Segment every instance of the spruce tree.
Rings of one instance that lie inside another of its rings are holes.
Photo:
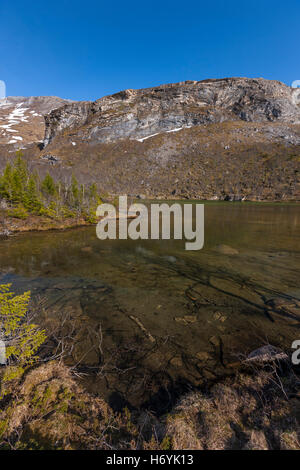
[[[97,200],[98,196],[97,191],[97,187],[95,183],[94,183],[90,185],[89,190],[89,199],[94,202],[95,201]]]
[[[13,203],[19,203],[17,204],[23,203],[25,191],[28,179],[28,173],[27,166],[26,162],[22,158],[22,154],[19,152],[17,152],[17,157],[14,162],[11,174],[10,183],[10,197]]]
[[[54,196],[56,192],[56,187],[53,179],[49,173],[47,173],[42,183],[41,187],[42,193],[46,196]]]
[[[36,178],[32,175],[29,179],[24,196],[23,202],[25,207],[30,211],[33,212],[38,213],[42,205],[37,189]]]
[[[79,199],[79,189],[78,182],[75,176],[73,174],[72,176],[71,187],[71,191],[73,199],[74,204],[77,205],[78,205]]]
[[[0,196],[3,198],[10,200],[12,195],[12,167],[10,163],[7,163],[7,164],[3,173],[0,180]]]

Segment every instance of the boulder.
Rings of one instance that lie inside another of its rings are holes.
[[[246,362],[266,363],[270,363],[278,361],[287,361],[288,359],[288,355],[278,348],[275,347],[271,345],[265,345],[251,352],[247,357],[245,361]]]

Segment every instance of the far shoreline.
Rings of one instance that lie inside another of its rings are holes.
[[[34,232],[64,231],[78,228],[91,227],[96,226],[98,222],[94,223],[89,222],[81,218],[76,219],[72,218],[64,219],[52,219],[45,216],[31,215],[25,219],[20,219],[2,214],[0,233],[0,239],[8,238],[14,234]],[[192,199],[172,199],[148,198],[142,199],[136,198],[132,198],[132,202],[138,202],[148,204],[155,203],[192,203],[210,205],[226,205],[265,206],[278,206],[282,207],[295,206],[300,206],[300,201],[253,201],[249,200],[245,201],[208,200]],[[131,215],[126,218],[129,220],[133,218]],[[116,220],[119,220],[119,215],[117,215]]]

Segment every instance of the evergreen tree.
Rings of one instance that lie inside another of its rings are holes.
[[[71,189],[71,190],[73,201],[76,204],[74,205],[78,205],[79,199],[79,191],[78,182],[75,176],[73,175],[72,174]]]
[[[89,190],[89,199],[92,201],[96,201],[98,197],[97,191],[97,187],[95,183],[94,183],[90,185]]]
[[[85,196],[85,186],[86,185],[82,184],[80,186],[80,203],[82,204],[84,202]]]
[[[12,166],[8,162],[3,173],[0,180],[0,196],[7,199],[10,199],[12,195],[11,184],[12,186]]]
[[[29,364],[31,365],[38,360],[37,352],[46,339],[45,331],[40,329],[37,325],[31,323],[29,317],[29,313],[30,291],[16,296],[10,289],[12,284],[0,285],[0,322],[1,326],[0,335],[0,339],[6,344],[6,369],[0,385],[0,399],[5,393],[5,387],[6,383],[21,375]]]
[[[56,192],[56,187],[53,179],[49,173],[47,173],[42,183],[41,187],[42,193],[46,196],[54,196]]]
[[[11,193],[10,197],[13,203],[22,203],[24,199],[24,195],[28,179],[28,172],[26,162],[22,158],[22,154],[17,152],[17,158],[15,159],[11,175],[11,183],[10,185]]]
[[[36,178],[33,176],[29,178],[29,179],[24,196],[23,203],[24,201],[24,206],[30,211],[37,213],[41,209],[42,205],[37,189]]]
[[[71,184],[67,184],[60,181],[56,184],[51,176],[48,172],[41,183],[38,174],[31,174],[28,170],[26,161],[23,160],[21,153],[18,153],[16,158],[12,164],[8,163],[5,168],[3,173],[0,177],[0,196],[8,200],[12,205],[10,212],[10,217],[27,218],[29,212],[53,218],[62,217],[78,217],[79,215],[85,218],[89,221],[97,221],[95,215],[97,206],[102,203],[95,183],[86,188],[84,184],[79,185],[76,177],[72,174]]]

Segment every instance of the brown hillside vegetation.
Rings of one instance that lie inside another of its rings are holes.
[[[300,145],[289,147],[281,135],[285,135],[281,125],[273,124],[271,132],[268,126],[262,124],[225,122],[221,124],[212,124],[185,129],[172,133],[164,133],[140,142],[128,139],[115,143],[87,144],[79,142],[74,148],[64,139],[59,137],[42,152],[60,156],[60,161],[52,171],[59,176],[61,172],[69,174],[73,171],[84,181],[90,181],[92,175],[93,180],[99,184],[103,191],[116,194],[145,195],[149,197],[167,197],[205,199],[291,200],[300,200],[299,176],[300,162]],[[300,126],[291,126],[291,130],[300,137]],[[37,158],[36,163],[41,168],[46,165]]]

